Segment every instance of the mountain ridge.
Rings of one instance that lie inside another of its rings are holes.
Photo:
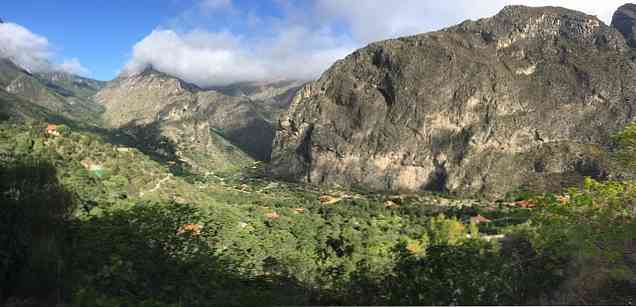
[[[626,56],[631,51],[622,35],[593,16],[563,8],[508,6],[493,17],[470,21],[438,31],[373,43],[338,61],[317,80],[300,90],[286,115],[280,119],[275,140],[271,174],[285,179],[320,184],[332,183],[383,191],[413,191],[432,190],[468,195],[482,194],[497,197],[516,189],[553,190],[580,182],[584,176],[603,177],[609,172],[603,153],[610,134],[634,119],[632,112],[636,90],[628,81],[636,77],[635,65]]]
[[[138,73],[122,75],[110,83],[95,95],[96,100],[105,107],[104,119],[107,126],[111,128],[133,131],[140,127],[154,127],[155,134],[170,139],[192,166],[201,171],[209,168],[204,158],[218,153],[219,157],[213,167],[217,169],[223,160],[232,161],[238,152],[244,152],[239,160],[246,161],[253,159],[260,160],[269,160],[271,152],[271,145],[274,135],[272,124],[273,118],[272,111],[263,104],[243,96],[230,96],[215,90],[204,89],[150,67]],[[211,140],[219,137],[231,142],[232,146],[213,146]],[[227,152],[233,146],[237,147]]]

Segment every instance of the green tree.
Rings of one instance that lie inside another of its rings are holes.
[[[23,296],[49,298],[54,293],[60,293],[63,286],[62,274],[67,268],[63,264],[64,254],[69,251],[64,249],[65,227],[74,210],[75,202],[74,197],[57,182],[56,170],[50,163],[36,160],[23,160],[0,166],[0,246],[0,300],[13,296]]]

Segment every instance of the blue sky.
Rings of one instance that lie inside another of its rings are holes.
[[[62,54],[67,57],[79,58],[83,64],[92,72],[91,77],[104,80],[113,78],[127,60],[133,45],[142,39],[159,25],[165,24],[175,17],[175,12],[184,11],[188,6],[187,1],[126,0],[78,1],[7,0],[3,1],[2,10],[0,15],[5,21],[17,23],[37,34],[48,38],[56,54]]]
[[[422,0],[401,0],[388,5],[385,0],[56,0],[4,0],[0,18],[25,28],[30,33],[14,34],[11,29],[5,31],[5,42],[16,42],[15,52],[28,52],[34,45],[33,58],[42,57],[60,67],[74,67],[73,71],[101,80],[109,80],[121,72],[134,71],[150,65],[200,85],[218,85],[241,81],[284,78],[312,79],[316,77],[334,61],[372,41],[433,30],[465,20],[493,15],[506,4],[547,5],[564,6],[597,15],[607,23],[613,11],[626,0],[491,0],[485,1],[463,0],[434,1]]]

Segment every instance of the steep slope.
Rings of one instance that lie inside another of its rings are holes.
[[[271,174],[293,180],[358,186],[375,190],[434,190],[462,194],[483,194],[495,197],[516,189],[550,190],[578,183],[583,176],[604,177],[607,171],[602,148],[610,142],[610,134],[633,120],[636,103],[636,66],[625,56],[630,50],[620,33],[604,24],[595,17],[562,8],[509,6],[492,18],[471,21],[440,31],[375,43],[355,52],[334,65],[317,81],[306,86],[297,94],[287,115],[281,118],[274,145]]]
[[[235,96],[248,98],[260,107],[265,118],[274,123],[288,108],[296,93],[307,81],[293,80],[281,80],[277,81],[243,82],[213,89],[229,96]]]
[[[36,121],[51,121],[58,122],[62,120],[62,118],[49,110],[31,102],[27,101],[0,89],[0,121],[10,120],[15,122]]]
[[[5,88],[14,80],[20,76],[28,73],[24,70],[16,65],[8,59],[0,57],[0,87]]]
[[[262,117],[254,105],[244,98],[227,96],[215,91],[204,91],[196,86],[152,69],[148,69],[143,72],[132,76],[118,78],[102,90],[96,96],[96,100],[105,106],[104,121],[111,128],[123,128],[146,140],[150,146],[158,140],[163,140],[171,143],[175,153],[179,158],[199,170],[224,168],[244,165],[253,158],[265,160],[269,158],[274,133],[271,124]]]
[[[101,106],[93,102],[90,96],[95,94],[97,90],[91,90],[86,86],[82,91],[78,90],[75,92],[64,88],[54,80],[47,77],[57,75],[57,76],[66,75],[66,79],[84,80],[86,84],[96,85],[100,82],[92,80],[57,72],[46,74],[32,74],[14,64],[11,60],[4,58],[0,58],[0,86],[4,91],[20,98],[19,101],[27,101],[48,110],[52,113],[67,117],[71,119],[94,123],[98,121],[99,115],[103,110]]]
[[[633,48],[636,47],[636,4],[629,3],[622,6],[617,10],[613,16],[612,21],[612,26],[621,32],[625,38],[629,46]]]
[[[73,96],[86,99],[89,99],[93,96],[106,85],[106,82],[91,79],[63,72],[56,71],[58,72],[49,72],[36,74],[37,78],[48,87],[54,90],[64,96]]]

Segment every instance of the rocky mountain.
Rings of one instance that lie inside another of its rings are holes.
[[[107,84],[107,82],[91,79],[59,71],[49,72],[36,74],[37,78],[47,86],[65,97],[74,96],[86,99],[90,99]]]
[[[9,100],[27,102],[36,105],[47,110],[51,113],[71,119],[85,121],[94,123],[98,122],[99,116],[103,110],[101,106],[93,102],[91,98],[103,84],[101,82],[60,72],[54,72],[42,74],[33,74],[14,64],[10,59],[0,58],[0,87],[5,92],[19,98]]]
[[[165,139],[172,144],[179,159],[184,160],[196,169],[225,168],[243,164],[251,159],[268,160],[271,152],[271,145],[274,135],[272,124],[259,105],[244,97],[229,96],[213,90],[204,90],[198,87],[150,68],[142,72],[129,76],[121,76],[103,89],[96,96],[96,100],[105,107],[104,119],[107,126],[111,128],[122,128],[138,135],[143,135],[145,139]]]
[[[629,3],[622,6],[617,10],[613,16],[611,25],[618,30],[623,34],[629,46],[633,48],[636,47],[636,4]]]
[[[440,31],[374,43],[337,62],[318,80],[301,88],[287,113],[280,120],[274,145],[271,173],[282,178],[319,184],[332,183],[375,190],[404,191],[435,190],[465,195],[480,194],[496,197],[517,189],[549,191],[580,182],[583,176],[604,177],[608,171],[604,156],[611,134],[636,118],[636,66],[628,56],[631,50],[622,34],[594,17],[564,8],[508,6],[494,17],[466,22]]]
[[[241,82],[222,87],[212,88],[215,90],[221,92],[226,95],[231,96],[243,97],[248,99],[259,105],[265,112],[266,118],[274,123],[282,114],[286,112],[297,91],[307,82],[299,80],[279,80],[277,81]]]

